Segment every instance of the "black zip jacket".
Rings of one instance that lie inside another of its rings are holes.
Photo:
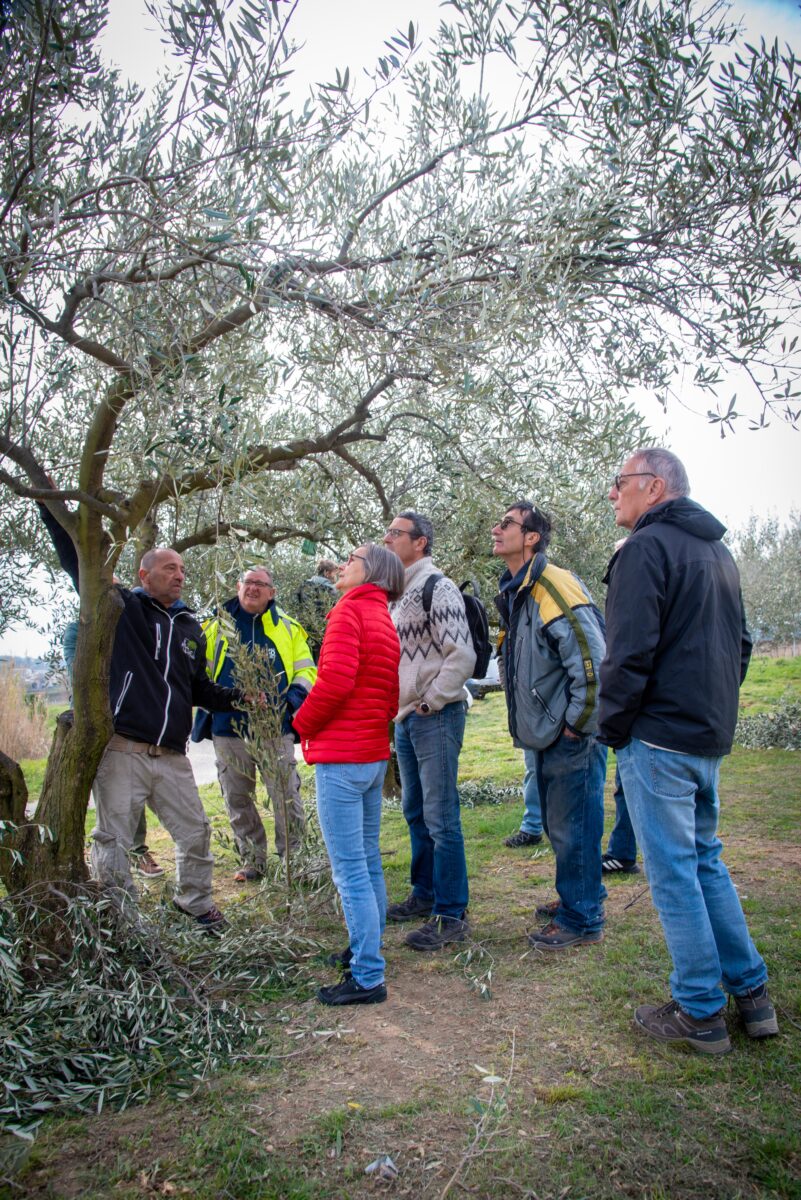
[[[189,608],[181,602],[167,610],[142,589],[119,589],[125,607],[116,630],[110,673],[110,700],[115,731],[123,736],[160,745],[185,753],[192,724],[192,707],[197,705],[212,711],[232,711],[242,694],[238,689],[223,687],[209,680],[206,671],[206,640],[201,627]]]
[[[633,737],[662,748],[707,757],[719,757],[730,752],[738,713],[739,687],[747,671],[753,642],[746,627],[738,571],[730,553],[720,542],[726,528],[701,506],[685,497],[664,502],[645,513],[611,561],[604,581],[608,584],[606,613],[607,651],[600,669],[599,741],[618,749]]]
[[[168,611],[140,587],[132,591],[119,587],[125,609],[117,626],[111,660],[109,693],[115,731],[124,736],[173,749],[185,754],[192,723],[192,706],[197,705],[213,711],[232,712],[242,695],[239,689],[219,686],[209,680],[206,671],[206,641],[201,626],[187,606],[180,601]],[[62,566],[78,591],[78,559],[71,537],[44,506],[40,505],[40,513],[50,535]]]

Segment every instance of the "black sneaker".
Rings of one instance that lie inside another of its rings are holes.
[[[767,986],[764,984],[757,988],[752,989],[741,995],[733,995],[733,1000],[744,1023],[746,1032],[749,1037],[757,1039],[777,1035],[779,1031],[775,1009],[769,998]]]
[[[528,935],[528,940],[534,949],[544,951],[558,951],[573,947],[579,947],[597,944],[603,940],[603,933],[601,929],[591,931],[575,932],[552,922],[540,931]]]
[[[394,923],[400,923],[412,920],[416,918],[430,915],[434,901],[427,901],[417,897],[415,893],[411,892],[405,901],[390,905],[387,910],[386,919]]]
[[[636,1027],[642,1032],[658,1040],[673,1043],[684,1043],[696,1052],[712,1055],[723,1055],[732,1049],[722,1010],[710,1018],[696,1019],[682,1010],[675,1000],[660,1007],[645,1005],[636,1009],[634,1019]]]
[[[320,987],[316,994],[318,1000],[322,1003],[329,1006],[336,1006],[352,1004],[372,1004],[384,1002],[387,998],[387,990],[384,982],[371,988],[363,988],[349,974],[338,983],[327,987]]]
[[[541,843],[543,839],[542,834],[532,834],[521,829],[516,833],[505,839],[504,845],[511,848],[518,848],[526,846],[537,845]]]
[[[537,918],[547,922],[551,922],[558,911],[561,903],[559,899],[537,906],[535,910],[535,915]]]
[[[468,934],[470,929],[467,920],[440,915],[432,917],[426,924],[408,934],[404,940],[406,945],[418,951],[434,951],[450,943],[463,941]]]
[[[636,861],[620,860],[605,852],[602,856],[602,872],[607,873],[632,874],[636,874],[640,873],[640,868]]]
[[[350,944],[345,949],[339,952],[334,952],[327,956],[326,962],[333,967],[339,967],[343,969],[348,969],[353,957]]]
[[[177,902],[173,900],[173,907],[181,914],[192,919],[200,928],[203,933],[215,936],[219,936],[229,927],[229,923],[219,909],[212,905],[206,912],[198,915],[192,914],[180,906]]]

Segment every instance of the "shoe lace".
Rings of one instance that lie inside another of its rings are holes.
[[[673,1013],[681,1011],[678,1003],[673,999],[655,1010],[655,1015],[662,1017],[670,1015]]]

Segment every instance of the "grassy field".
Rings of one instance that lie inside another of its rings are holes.
[[[553,898],[553,857],[546,847],[511,852],[501,843],[520,823],[521,800],[464,810],[474,941],[463,954],[416,955],[402,946],[404,928],[387,929],[388,1003],[365,1009],[325,1010],[312,999],[315,985],[333,978],[320,950],[290,988],[252,997],[265,1021],[266,1037],[237,1067],[218,1072],[180,1098],[164,1088],[149,1104],[123,1112],[49,1120],[6,1196],[99,1198],[180,1195],[268,1200],[366,1197],[382,1192],[408,1197],[529,1197],[533,1200],[629,1197],[656,1200],[801,1196],[801,757],[786,751],[735,751],[724,766],[721,790],[725,855],[758,946],[768,962],[782,1033],[765,1044],[749,1042],[729,1012],[734,1053],[714,1062],[643,1039],[632,1027],[633,1008],[668,998],[669,961],[643,876],[610,881],[605,942],[544,961],[525,942],[535,904]],[[523,756],[508,745],[501,697],[491,695],[469,714],[462,778],[491,779],[500,785],[520,784]],[[277,920],[271,887],[238,889],[229,881],[235,866],[217,787],[202,789],[215,831],[216,896],[239,920]],[[800,662],[768,661],[750,673],[742,703],[757,712],[786,688],[801,689]],[[385,814],[382,842],[390,898],[400,899],[408,892],[408,835],[399,811]],[[302,906],[295,917],[324,949],[344,945],[342,918],[327,904]],[[379,1182],[364,1169],[381,1154],[389,1154],[400,1173],[393,1184]],[[153,821],[153,845],[170,872],[170,842]],[[169,878],[144,899],[155,903]],[[614,813],[607,787],[607,830]]]

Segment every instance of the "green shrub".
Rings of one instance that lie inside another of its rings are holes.
[[[786,692],[776,706],[766,712],[757,715],[741,718],[735,733],[735,742],[747,749],[761,750],[775,748],[790,750],[801,750],[801,699],[792,693]]]

